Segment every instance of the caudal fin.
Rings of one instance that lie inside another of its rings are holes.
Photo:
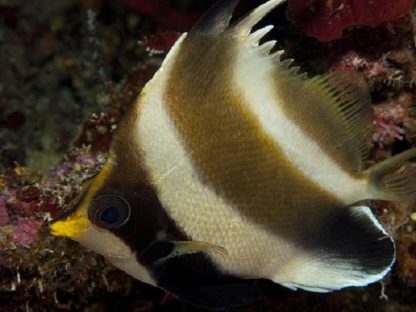
[[[416,199],[416,148],[412,148],[377,164],[367,170],[372,196],[375,199],[379,199],[397,201],[403,201]]]

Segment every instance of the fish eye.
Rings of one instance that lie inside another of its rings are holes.
[[[122,197],[118,195],[114,194],[104,194],[98,196],[91,202],[88,213],[90,221],[101,228],[114,229],[118,228],[122,226],[128,221],[130,216],[131,210],[129,203]]]

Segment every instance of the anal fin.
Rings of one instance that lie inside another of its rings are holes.
[[[393,241],[378,222],[368,207],[364,206],[356,206],[343,209],[338,209],[336,213],[329,216],[325,226],[316,230],[314,235],[305,243],[306,255],[299,256],[282,276],[291,277],[279,279],[279,275],[273,280],[289,288],[299,288],[310,291],[319,292],[326,292],[352,286],[363,286],[381,279],[388,273],[395,259],[395,246]]]

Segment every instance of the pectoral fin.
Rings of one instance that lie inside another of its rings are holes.
[[[139,256],[142,261],[149,264],[158,266],[164,263],[168,260],[179,256],[194,254],[200,252],[213,253],[218,254],[222,256],[227,256],[228,254],[225,248],[219,246],[204,242],[186,241],[158,241],[153,243],[150,247],[144,250]]]
[[[168,255],[157,260],[155,263],[157,265],[161,264],[169,259],[180,256],[188,254],[193,254],[199,252],[205,252],[209,253],[212,252],[218,254],[222,256],[227,256],[227,250],[222,247],[207,243],[203,242],[185,241],[171,241],[174,245],[172,252],[168,254]]]
[[[201,308],[210,309],[226,309],[248,304],[258,299],[261,294],[254,280],[244,280],[221,271],[209,258],[205,253],[218,253],[226,257],[227,252],[224,248],[204,242],[184,241],[156,241],[141,253],[139,257],[140,262],[150,267],[153,275],[157,282],[158,286],[181,300]]]

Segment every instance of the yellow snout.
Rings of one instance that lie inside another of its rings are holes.
[[[50,225],[51,233],[55,236],[67,237],[68,238],[75,239],[79,237],[86,232],[88,227],[90,223],[89,219],[86,216],[74,214],[63,220],[57,221]]]

